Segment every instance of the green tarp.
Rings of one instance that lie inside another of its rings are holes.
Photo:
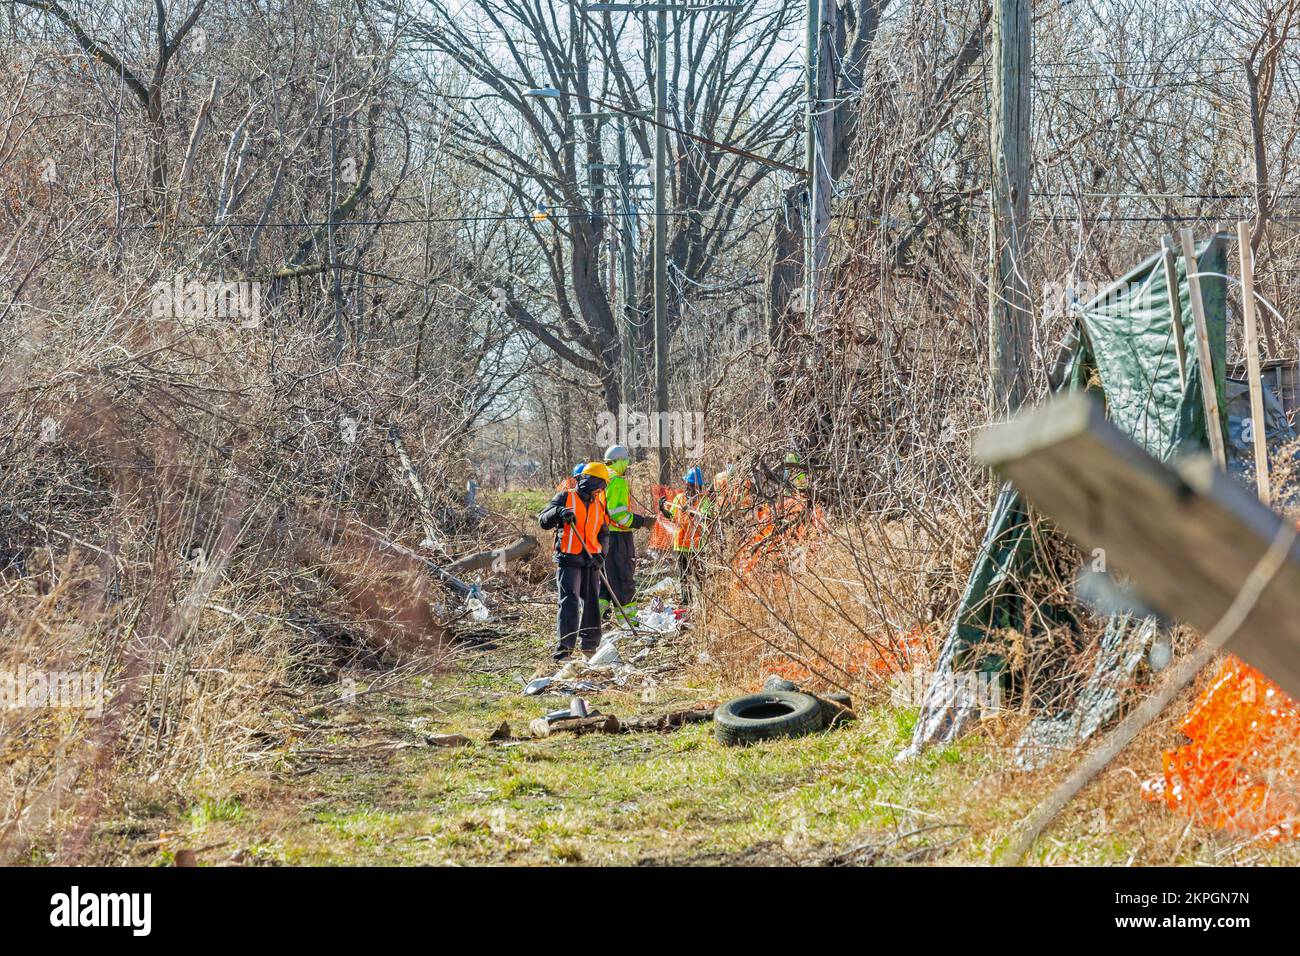
[[[1113,423],[1160,459],[1167,460],[1180,452],[1207,445],[1200,369],[1183,258],[1176,255],[1176,278],[1184,325],[1187,385],[1181,385],[1162,255],[1158,252],[1102,291],[1079,309],[1079,339],[1060,388],[1100,390]],[[1008,628],[1024,633],[1028,622],[1017,584],[1028,579],[1042,556],[1036,553],[1033,522],[1017,491],[1006,484],[995,502],[987,529],[940,658],[939,673],[965,670],[1002,671],[1003,658],[981,646],[990,636]],[[1226,339],[1226,241],[1218,236],[1197,247],[1198,269],[1216,390],[1223,402]],[[952,685],[940,679],[925,699],[909,753],[924,744],[956,737],[971,714],[943,689]],[[1070,607],[1038,609],[1056,621],[1074,620]]]

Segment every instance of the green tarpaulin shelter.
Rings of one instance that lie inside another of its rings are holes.
[[[1181,381],[1175,344],[1175,333],[1162,254],[1156,253],[1079,308],[1075,345],[1066,362],[1060,389],[1099,389],[1113,423],[1161,460],[1208,445],[1202,388],[1207,376],[1200,366],[1183,256],[1176,256],[1175,278],[1185,328],[1186,384]],[[929,683],[911,746],[903,755],[915,753],[926,744],[954,739],[977,713],[978,703],[962,690],[971,683],[943,678],[971,669],[999,672],[1005,667],[1002,657],[985,646],[991,636],[1010,628],[1023,634],[1030,623],[1017,584],[1027,579],[1042,556],[1037,554],[1033,520],[1016,489],[1006,484],[994,504],[987,529],[940,656],[937,679]],[[1216,390],[1223,408],[1226,341],[1226,237],[1216,236],[1197,247],[1198,269]],[[1125,614],[1112,618],[1103,637],[1102,661],[1126,657],[1119,650],[1135,629],[1147,639],[1155,627]],[[1065,623],[1074,620],[1070,607],[1045,610]],[[1075,721],[1096,728],[1096,713]],[[1104,694],[1107,701],[1117,706],[1118,694]]]

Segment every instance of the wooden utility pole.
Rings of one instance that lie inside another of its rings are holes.
[[[826,264],[832,188],[829,161],[825,154],[826,147],[834,141],[834,108],[832,90],[831,46],[834,34],[835,0],[806,0],[805,75],[805,167],[806,171],[804,307],[807,331],[816,334],[816,311],[818,291]]]
[[[1175,344],[1175,351],[1178,364],[1181,388],[1186,388],[1185,330],[1182,317],[1179,287],[1176,272],[1176,262],[1172,236],[1164,236],[1162,240],[1162,257]]]
[[[1253,255],[1250,226],[1247,221],[1238,221],[1237,226],[1241,274],[1244,326],[1244,346],[1247,358],[1254,454],[1257,482],[1257,490],[1260,501],[1266,505],[1270,504],[1271,494],[1266,437],[1266,426],[1263,402],[1255,297],[1253,281]]]
[[[668,224],[666,167],[667,161],[667,5],[660,5],[656,11],[656,81],[654,106],[656,123],[654,170],[654,226],[653,231],[654,253],[653,265],[655,390],[656,400],[656,438],[658,449],[657,480],[662,485],[669,484],[670,462],[668,442],[668,322],[666,305],[667,285],[667,246]]]
[[[631,178],[627,147],[627,123],[621,122],[618,129],[619,177],[621,215],[617,223],[621,235],[624,332],[623,374],[624,380],[624,402],[629,409],[636,407],[637,365],[637,344],[640,340],[639,331],[640,322],[637,305],[636,264],[636,240],[638,232],[636,217],[636,206],[631,197]]]
[[[1208,441],[1214,460],[1219,467],[1226,469],[1226,450],[1224,445],[1221,412],[1218,399],[1217,382],[1208,337],[1208,329],[1200,286],[1199,268],[1195,253],[1192,229],[1184,228],[1179,232],[1194,323],[1194,335],[1200,372]]]
[[[615,2],[588,4],[584,9],[593,12],[655,13],[656,49],[654,121],[655,127],[653,255],[654,339],[656,438],[658,449],[658,483],[669,485],[670,467],[668,395],[667,239],[669,230],[667,175],[668,92],[667,83],[668,14],[689,15],[712,11],[739,11],[742,5],[725,3],[701,5],[657,2],[634,3]]]
[[[1017,409],[1026,396],[1026,364],[1031,336],[1031,303],[1025,256],[1030,192],[1031,46],[1030,0],[994,0],[992,23],[993,69],[990,113],[992,161],[990,215],[989,318],[990,406],[995,417]]]

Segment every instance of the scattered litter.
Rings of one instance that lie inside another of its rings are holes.
[[[617,646],[612,639],[606,638],[587,661],[589,667],[598,667],[622,663]]]
[[[500,741],[513,739],[512,729],[507,721],[504,721],[486,738],[490,741]]]
[[[525,695],[532,696],[538,695],[548,688],[556,678],[552,676],[546,677],[539,677],[532,680],[526,685],[523,692]]]
[[[676,595],[680,589],[679,581],[673,577],[669,576],[663,578],[642,593],[652,597],[661,597],[667,595]]]
[[[680,620],[672,607],[661,611],[640,611],[637,615],[637,626],[661,634],[674,633],[678,628]]]
[[[483,602],[476,597],[468,597],[464,606],[464,610],[473,621],[478,622],[485,622],[489,620],[490,614]]]
[[[572,717],[585,717],[589,715],[589,710],[587,701],[581,697],[576,696],[571,699],[569,712]]]

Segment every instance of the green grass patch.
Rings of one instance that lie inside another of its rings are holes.
[[[188,811],[189,823],[195,828],[202,828],[213,822],[224,821],[237,821],[243,818],[244,810],[238,798],[233,796],[227,796],[222,798],[205,797]]]

